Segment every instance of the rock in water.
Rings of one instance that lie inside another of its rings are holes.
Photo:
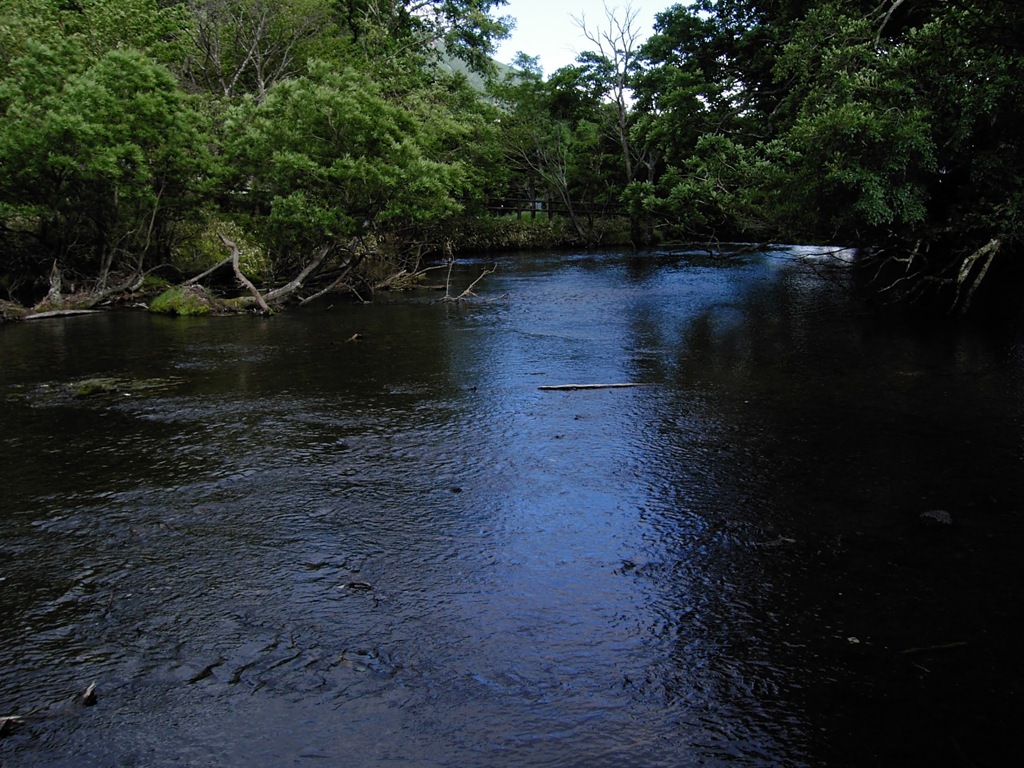
[[[931,510],[920,513],[919,520],[924,524],[930,526],[947,526],[953,523],[952,515],[944,510]]]
[[[97,702],[96,690],[97,686],[95,682],[89,685],[78,697],[78,702],[84,706],[94,706]]]
[[[14,715],[10,716],[0,717],[0,737],[4,736],[13,731],[17,727],[24,724],[24,719],[19,716]]]

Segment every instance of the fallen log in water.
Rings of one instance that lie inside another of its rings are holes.
[[[22,320],[30,320],[70,316],[90,314],[95,314],[102,310],[88,309],[62,309],[60,310],[51,310],[34,313],[29,313],[23,316]]]
[[[563,391],[586,390],[600,389],[623,388],[650,386],[651,385],[646,383],[627,382],[623,383],[602,383],[580,384],[542,385],[538,387],[539,390],[548,391]]]

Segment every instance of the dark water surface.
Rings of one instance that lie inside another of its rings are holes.
[[[127,313],[45,320],[0,328],[0,714],[25,716],[0,739],[2,766],[635,766],[1002,765],[1019,741],[1024,673],[1024,557],[1024,335],[967,329],[930,331],[878,316],[849,298],[845,266],[810,250],[788,249],[717,264],[683,253],[502,258],[471,304],[443,304],[434,291],[258,318],[170,319]],[[639,388],[550,393],[541,384],[642,382]],[[452,276],[461,291],[484,265],[466,262]],[[99,700],[86,708],[68,700],[95,681]],[[940,508],[953,524],[927,526],[919,515]],[[79,397],[83,380],[108,378],[104,391]]]

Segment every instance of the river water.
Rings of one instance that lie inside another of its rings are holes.
[[[515,255],[500,258],[468,302],[441,302],[438,290],[383,295],[371,304],[325,304],[272,317],[172,319],[128,311],[0,327],[0,715],[19,715],[0,738],[2,766],[813,766],[998,764],[1013,746],[1022,714],[1024,541],[1024,335],[1017,328],[929,328],[876,311],[856,299],[843,255],[789,248],[717,260],[693,253]],[[462,291],[490,262],[465,261],[451,273],[451,293]],[[547,392],[541,386],[629,382],[641,387]],[[83,707],[73,699],[94,682],[97,702]]]

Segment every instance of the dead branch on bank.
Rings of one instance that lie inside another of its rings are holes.
[[[22,319],[33,317],[57,317],[58,313],[71,314],[86,310],[91,310],[105,302],[112,296],[137,291],[143,284],[146,273],[139,268],[129,274],[118,284],[105,287],[97,287],[92,290],[75,291],[72,285],[72,293],[64,294],[63,289],[63,276],[56,260],[54,260],[49,277],[49,290],[46,297],[32,308]],[[104,284],[110,275],[108,275],[101,278]]]
[[[186,286],[198,283],[218,270],[232,263],[232,256],[230,255],[205,271],[183,282],[181,285]]]
[[[223,244],[231,250],[230,262],[236,278],[241,285],[246,288],[255,303],[260,307],[261,311],[270,315],[272,311],[269,303],[282,301],[302,288],[306,279],[321,267],[333,248],[333,244],[323,245],[317,250],[313,259],[290,281],[286,284],[262,294],[248,278],[242,272],[240,266],[240,252],[238,246],[222,234],[217,233]],[[209,274],[224,265],[224,260],[203,275]],[[201,275],[188,282],[194,282],[204,276]],[[330,287],[336,287],[337,282]],[[347,266],[352,264],[351,259]]]
[[[280,288],[269,291],[264,297],[266,301],[278,301],[283,299],[302,288],[305,280],[315,271],[319,269],[324,262],[334,246],[333,243],[321,246],[317,251],[312,261],[291,281]]]

